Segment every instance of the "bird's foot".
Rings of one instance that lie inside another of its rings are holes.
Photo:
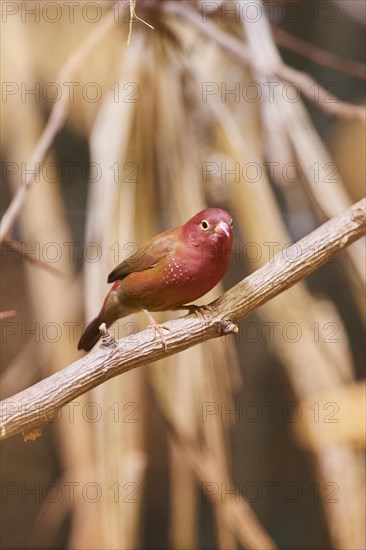
[[[158,324],[147,309],[144,308],[143,311],[147,317],[149,321],[149,328],[151,328],[154,332],[154,339],[156,338],[156,334],[158,334],[164,346],[165,351],[167,350],[168,346],[164,335],[163,330],[167,330],[170,331],[170,328],[163,325]]]
[[[188,310],[188,314],[193,314],[193,313],[197,315],[197,317],[202,316],[203,321],[208,322],[207,313],[208,315],[211,311],[211,307],[207,305],[203,305],[199,306],[194,304],[187,304],[189,305],[184,305],[176,309],[184,309]]]

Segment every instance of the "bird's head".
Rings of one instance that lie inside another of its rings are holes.
[[[226,249],[230,249],[233,242],[233,221],[231,215],[227,212],[221,209],[215,208],[208,208],[198,213],[185,223],[182,229],[184,237],[192,246],[209,245],[224,245]]]

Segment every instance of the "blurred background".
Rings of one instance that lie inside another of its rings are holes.
[[[2,123],[1,128],[2,214],[29,170],[32,153],[53,109],[65,109],[65,124],[56,137],[12,233],[13,245],[2,245],[1,310],[14,312],[2,320],[1,398],[9,397],[81,357],[76,348],[83,327],[97,312],[108,288],[106,280],[108,272],[137,246],[160,231],[178,225],[206,206],[221,206],[233,214],[236,239],[231,267],[221,286],[199,301],[206,304],[294,242],[365,195],[365,123],[356,117],[329,116],[329,108],[341,102],[364,103],[365,4],[359,1],[227,2],[136,0],[136,14],[155,28],[135,20],[128,47],[130,2],[53,2],[2,2]],[[107,382],[63,408],[36,441],[24,443],[21,435],[5,440],[1,447],[2,498],[1,544],[4,549],[225,549],[248,548],[318,549],[364,549],[364,429],[364,246],[359,241],[302,282],[265,305],[240,323],[239,334],[208,342],[160,362],[137,369]],[[302,101],[297,88],[277,79],[274,70],[280,61],[311,76],[315,82],[307,82],[307,99]],[[143,316],[124,318],[113,328],[117,337],[140,332],[147,326]],[[170,312],[155,316],[159,322],[175,316]]]

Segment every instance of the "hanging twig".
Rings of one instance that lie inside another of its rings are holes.
[[[129,46],[132,33],[132,29],[133,21],[137,20],[143,23],[149,27],[154,30],[154,27],[136,15],[136,0],[129,0],[130,14],[130,22],[128,37],[127,42],[127,46],[128,44]]]

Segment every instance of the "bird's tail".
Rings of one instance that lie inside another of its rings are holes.
[[[95,318],[86,326],[78,343],[78,350],[90,351],[100,338],[101,334],[99,330],[99,327],[103,321],[100,313],[96,318]]]
[[[126,316],[137,310],[129,308],[123,305],[122,301],[118,295],[118,291],[120,283],[118,279],[112,287],[105,299],[102,307],[97,317],[94,318],[85,328],[78,344],[78,349],[81,350],[90,351],[100,338],[101,334],[99,328],[102,323],[105,323],[108,328],[118,319]]]

